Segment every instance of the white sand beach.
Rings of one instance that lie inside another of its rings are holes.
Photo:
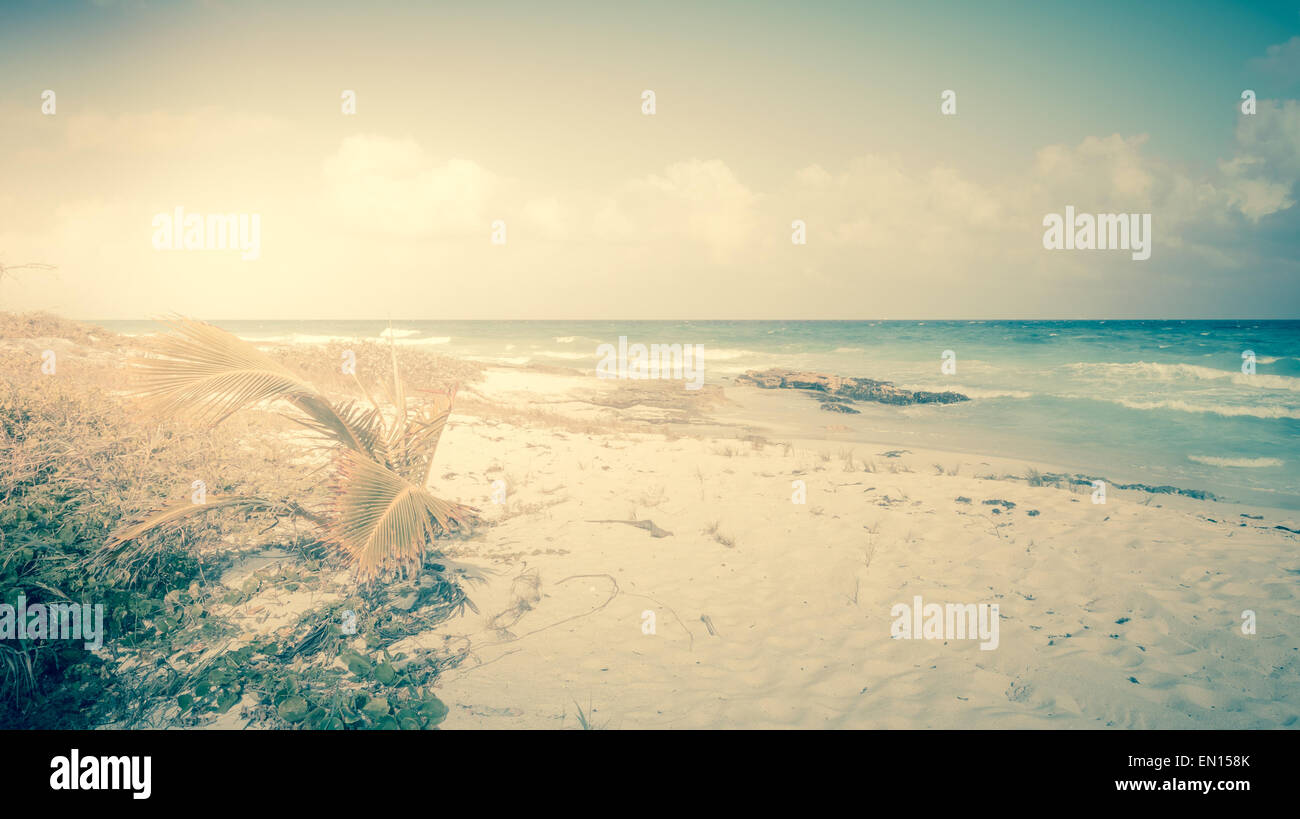
[[[1105,504],[1093,504],[1090,487],[1058,488],[998,476],[1025,475],[1030,464],[923,451],[884,456],[889,447],[820,440],[770,441],[527,428],[461,413],[445,435],[437,490],[481,507],[493,525],[448,555],[482,573],[466,590],[479,609],[411,642],[428,647],[448,638],[470,640],[472,658],[442,676],[440,694],[451,708],[446,728],[577,728],[579,708],[597,728],[1192,728],[1294,728],[1300,711],[1300,607],[1297,603],[1297,534],[1273,527],[1300,528],[1289,513],[1141,492],[1109,491]],[[891,607],[920,595],[926,603],[998,603],[1001,629],[996,650],[982,650],[974,640],[891,640]],[[490,373],[483,395],[505,403],[592,419],[592,407],[559,399],[591,382],[503,370]],[[659,537],[628,523],[592,521],[649,521],[672,535]],[[505,504],[490,501],[492,481],[505,481]],[[792,503],[793,481],[806,482],[806,504]],[[1241,633],[1245,610],[1257,617],[1257,634]]]

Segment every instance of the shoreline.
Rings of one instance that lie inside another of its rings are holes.
[[[722,437],[730,430],[782,440],[816,441],[827,445],[877,447],[887,450],[914,447],[927,467],[937,460],[953,460],[986,465],[999,464],[1005,469],[1034,470],[1050,478],[1105,481],[1109,491],[1130,491],[1170,499],[1178,497],[1239,507],[1253,513],[1263,510],[1294,520],[1300,519],[1300,510],[1240,500],[1196,486],[1173,484],[1147,484],[1133,476],[1115,475],[1090,475],[1079,467],[1057,460],[999,455],[987,447],[955,448],[917,447],[914,443],[895,437],[882,437],[856,431],[842,423],[835,413],[817,413],[816,395],[804,390],[769,390],[727,379],[729,383],[719,386],[723,400],[688,421],[674,422],[673,418],[664,418],[662,424],[680,426],[680,434],[714,434]],[[581,404],[583,400],[572,395],[572,390],[586,388],[596,379],[594,371],[545,365],[518,365],[484,364],[484,373],[523,374],[556,377],[552,382],[541,378],[531,383],[537,394],[546,397],[538,403]],[[806,405],[783,419],[749,417],[742,414],[747,401],[735,400],[742,397],[754,401],[767,401],[771,407],[782,397]],[[1003,477],[1026,479],[1023,473],[1003,472]],[[814,426],[823,428],[815,435]]]

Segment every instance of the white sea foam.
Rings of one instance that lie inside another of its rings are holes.
[[[246,340],[257,345],[324,345],[336,342],[354,343],[365,339],[360,336],[341,336],[294,333],[286,335],[256,336],[240,336]]]
[[[746,357],[755,357],[763,354],[757,352],[745,349],[721,348],[711,348],[705,344],[705,360],[727,360]]]
[[[396,339],[397,345],[440,345],[449,343],[452,337],[439,336],[441,337],[412,338],[410,339]]]
[[[1217,369],[1198,365],[1184,364],[1169,364],[1156,362],[1100,363],[1079,362],[1067,365],[1068,369],[1083,374],[1099,374],[1109,378],[1126,377],[1170,382],[1179,381],[1220,381],[1227,380],[1238,386],[1278,389],[1300,392],[1300,378],[1285,376],[1260,374],[1248,375],[1238,371]]]
[[[420,338],[400,337],[419,331],[394,331],[394,335],[390,337],[386,328],[380,335],[375,337],[358,335],[354,336],[325,335],[298,333],[284,335],[256,336],[240,336],[250,342],[260,345],[325,345],[333,343],[355,343],[367,341],[392,340],[399,346],[418,346],[439,345],[449,343],[452,338],[443,336]]]
[[[596,356],[591,353],[583,352],[555,351],[545,350],[534,352],[537,357],[566,360],[595,360]]]
[[[1165,409],[1193,413],[1215,414],[1226,417],[1253,417],[1267,419],[1300,419],[1300,411],[1288,407],[1272,406],[1249,407],[1239,406],[1211,406],[1190,403],[1182,400],[1136,401],[1125,399],[1103,399],[1135,410],[1150,410]]]
[[[1250,459],[1251,458],[1229,458],[1201,455],[1188,455],[1189,460],[1199,463],[1213,466],[1239,468],[1255,468],[1278,467],[1283,466],[1284,462],[1280,459],[1267,457]]]
[[[944,384],[940,385],[930,384],[900,384],[903,388],[914,391],[933,392],[956,392],[973,399],[984,399],[1003,398],[1026,399],[1033,397],[1034,393],[1026,391],[1005,389],[987,389],[954,384]]]
[[[524,365],[529,364],[532,360],[530,356],[508,357],[480,356],[467,356],[465,360],[475,361],[492,364]]]

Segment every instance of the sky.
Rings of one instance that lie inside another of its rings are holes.
[[[769,3],[460,3],[30,2],[0,3],[0,264],[47,263],[55,270],[20,270],[0,279],[0,310],[43,310],[86,319],[144,318],[176,312],[212,319],[511,319],[1300,318],[1300,3]],[[1139,262],[1124,250],[1046,250],[1044,218],[1069,206],[1079,213],[1151,214],[1151,258]],[[258,257],[223,248],[159,249],[157,216],[185,213],[257,215]],[[942,112],[944,91],[955,92],[955,114]],[[1255,93],[1254,114],[1242,111],[1247,88]],[[355,93],[355,113],[344,112],[344,91]]]

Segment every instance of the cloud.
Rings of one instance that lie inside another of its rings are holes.
[[[861,266],[931,279],[980,275],[994,267],[1069,275],[1096,268],[1099,257],[1058,255],[1046,261],[1041,251],[1042,218],[1072,205],[1083,212],[1153,213],[1158,251],[1185,250],[1218,268],[1249,262],[1252,253],[1236,251],[1250,225],[1293,206],[1292,188],[1300,174],[1300,108],[1293,102],[1260,101],[1258,115],[1241,118],[1232,155],[1215,166],[1196,170],[1151,154],[1146,134],[1090,136],[1077,143],[1044,146],[1022,167],[985,182],[949,165],[913,166],[896,157],[870,154],[853,158],[837,171],[810,163],[763,192],[751,188],[721,158],[683,160],[596,193],[568,188],[527,193],[521,186],[468,159],[433,160],[415,140],[366,135],[348,137],[324,165],[335,215],[358,229],[417,238],[487,235],[487,226],[497,217],[519,225],[510,234],[515,249],[538,240],[561,242],[568,261],[590,268],[639,269],[651,258],[662,268],[713,272],[781,269],[774,254],[788,251],[792,220],[803,219],[808,224],[808,244],[798,264],[814,266],[823,276],[846,275]]]
[[[1044,145],[1025,167],[984,183],[950,167],[910,168],[895,158],[873,155],[853,158],[844,170],[835,174],[816,164],[795,172],[789,190],[772,191],[764,200],[782,203],[809,224],[809,244],[824,243],[859,248],[862,262],[899,272],[932,275],[938,262],[948,273],[988,271],[990,262],[1007,271],[1015,267],[1062,274],[1097,268],[1098,257],[1057,255],[1048,262],[1039,251],[1043,217],[1072,205],[1081,212],[1152,213],[1158,250],[1184,249],[1216,268],[1236,268],[1254,258],[1249,238],[1254,225],[1295,205],[1294,186],[1300,178],[1300,106],[1294,101],[1260,101],[1257,115],[1241,117],[1231,157],[1207,168],[1190,168],[1149,153],[1147,135],[1088,136],[1077,144]]]
[[[1242,116],[1236,132],[1236,140],[1240,155],[1263,163],[1267,171],[1275,175],[1284,182],[1293,186],[1300,177],[1300,104],[1295,100],[1274,101],[1260,99],[1256,115]]]
[[[1036,182],[1056,195],[1071,196],[1075,203],[1092,210],[1132,210],[1149,208],[1158,191],[1156,175],[1167,176],[1169,170],[1140,155],[1142,147],[1147,141],[1146,134],[1125,138],[1117,133],[1106,137],[1089,136],[1076,146],[1052,145],[1039,150],[1035,157],[1033,172]]]
[[[1259,100],[1256,115],[1241,115],[1236,131],[1236,153],[1218,164],[1219,177],[1216,181],[1225,194],[1229,209],[1239,212],[1253,224],[1266,217],[1290,209],[1295,203],[1295,189],[1300,177],[1300,106],[1294,100],[1278,101]]]
[[[1252,60],[1250,64],[1253,69],[1276,76],[1288,83],[1300,81],[1300,36],[1295,36],[1286,42],[1269,46],[1264,57]]]
[[[606,213],[603,220],[606,226],[617,226],[625,239],[633,235],[649,238],[692,241],[703,245],[717,262],[733,261],[737,255],[754,244],[759,197],[740,181],[725,163],[718,159],[692,160],[670,164],[661,175],[652,174],[629,182],[617,198],[616,213]]]
[[[523,225],[530,235],[538,238],[557,241],[570,239],[574,237],[571,208],[565,205],[555,195],[529,200],[522,208]]]
[[[792,190],[768,198],[785,203],[791,216],[804,219],[809,225],[809,244],[854,247],[871,251],[871,262],[902,269],[933,264],[936,255],[989,252],[997,243],[989,241],[991,235],[1013,228],[996,191],[977,184],[956,170],[943,166],[913,171],[897,158],[868,154],[852,159],[841,173],[833,174],[816,164],[795,172]]]
[[[432,303],[442,277],[472,272],[457,285],[460,315],[495,314],[503,302],[524,314],[599,311],[598,302],[579,302],[593,277],[617,274],[626,304],[647,315],[679,314],[673,293],[738,293],[725,312],[741,315],[847,315],[881,304],[891,311],[937,315],[959,304],[963,311],[1058,310],[1064,292],[1108,293],[1135,273],[1128,255],[1045,253],[1041,244],[1043,216],[1072,204],[1082,212],[1152,212],[1156,261],[1143,274],[1168,275],[1203,295],[1222,271],[1263,280],[1294,269],[1295,194],[1300,175],[1300,103],[1260,100],[1256,116],[1238,116],[1234,146],[1220,161],[1196,167],[1162,158],[1145,135],[1096,135],[1071,144],[1048,145],[995,175],[971,167],[879,154],[789,166],[757,182],[718,158],[691,158],[617,176],[511,178],[482,159],[439,155],[418,140],[364,132],[336,140],[310,130],[294,131],[273,120],[217,111],[168,114],[58,116],[45,142],[23,150],[57,151],[70,159],[59,168],[82,187],[40,186],[38,173],[8,153],[16,194],[0,195],[0,247],[8,259],[57,262],[61,273],[20,294],[12,284],[4,295],[25,304],[64,305],[85,316],[110,303],[128,310],[205,309],[236,316],[246,305],[228,294],[247,284],[269,294],[264,310],[367,311],[347,282],[364,265],[386,293],[413,288]],[[148,244],[152,213],[179,204],[192,211],[245,209],[263,214],[264,259],[248,266],[227,254],[162,254]],[[496,248],[488,241],[493,219],[508,221],[509,248]],[[791,245],[791,223],[798,218],[808,224],[808,245]],[[318,307],[293,307],[292,294],[309,290]],[[1101,294],[1084,310],[1114,310]],[[273,133],[275,145],[257,146],[258,133]]]
[[[454,158],[439,163],[430,158],[414,140],[389,138],[377,135],[356,135],[344,139],[337,152],[324,161],[324,174],[337,214],[352,227],[361,231],[416,236],[481,233],[486,238],[489,234],[494,199],[503,191],[503,180],[473,160]]]

